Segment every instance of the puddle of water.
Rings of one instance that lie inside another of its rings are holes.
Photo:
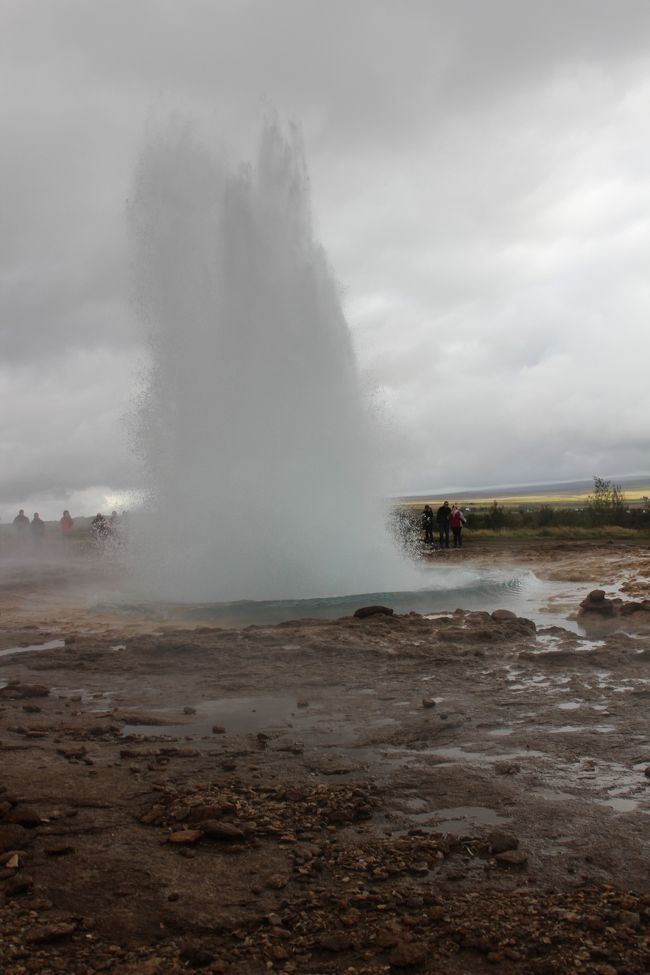
[[[624,813],[636,810],[639,806],[639,802],[636,800],[617,797],[613,797],[606,800],[602,800],[601,804],[608,806],[618,812]]]
[[[124,725],[123,734],[138,734],[147,736],[185,736],[192,735],[203,736],[212,734],[212,726],[219,725],[225,728],[226,733],[237,734],[245,734],[255,732],[272,727],[285,729],[291,726],[297,710],[297,699],[292,696],[260,696],[216,699],[202,702],[196,705],[196,714],[188,716],[187,721],[166,724],[148,725]],[[151,711],[152,717],[164,718],[168,711]]]
[[[545,752],[532,749],[522,749],[494,755],[483,752],[471,752],[455,746],[446,746],[415,752],[414,755],[431,755],[449,759],[451,764],[458,762],[473,762],[490,763],[500,761],[505,761],[526,756],[541,757],[545,756]]]
[[[573,799],[575,797],[568,793],[548,788],[531,789],[533,794],[542,798],[552,801],[565,801]]]
[[[575,700],[571,700],[559,704],[557,707],[562,710],[573,710],[577,709],[581,707],[583,702]]]
[[[491,827],[505,824],[511,822],[510,817],[500,815],[488,807],[472,806],[439,809],[429,814],[419,814],[416,818],[429,815],[431,820],[436,823],[436,829],[441,832],[459,835],[480,827]]]
[[[606,645],[606,641],[602,639],[598,640],[590,640],[585,638],[581,638],[580,645],[580,649],[585,650],[593,650],[598,649]]]
[[[44,651],[63,648],[65,645],[65,640],[56,639],[40,644],[36,644],[23,647],[16,647],[10,648],[0,651],[0,657],[19,654],[36,651]]]

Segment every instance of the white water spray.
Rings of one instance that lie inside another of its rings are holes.
[[[373,433],[360,391],[349,333],[324,253],[312,235],[306,171],[297,133],[286,136],[274,121],[264,126],[256,164],[234,171],[197,140],[189,126],[171,125],[147,146],[140,163],[132,212],[140,309],[149,334],[153,362],[148,390],[140,410],[139,451],[145,462],[148,484],[148,511],[138,543],[142,576],[149,594],[163,599],[205,601],[296,598],[399,589],[419,583],[419,574],[405,562],[388,537],[372,453]]]

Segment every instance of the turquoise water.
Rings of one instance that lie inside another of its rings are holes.
[[[497,574],[480,577],[468,574],[463,575],[461,584],[444,588],[425,588],[416,590],[362,593],[335,597],[285,600],[186,603],[119,600],[98,605],[97,609],[121,614],[152,617],[156,619],[215,622],[230,625],[269,624],[301,619],[333,619],[350,616],[360,607],[375,604],[390,606],[396,613],[403,614],[413,611],[423,615],[450,612],[457,608],[490,611],[502,607],[534,620],[538,625],[560,624],[575,630],[575,624],[566,620],[567,608],[563,605],[555,609],[547,603],[565,596],[572,608],[576,608],[582,595],[576,590],[559,592],[560,585],[541,581],[531,571],[512,576]]]

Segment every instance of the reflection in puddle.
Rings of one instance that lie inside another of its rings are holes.
[[[293,696],[218,698],[196,704],[196,713],[185,722],[151,725],[124,725],[123,734],[142,734],[152,736],[189,736],[193,735],[204,736],[212,734],[212,729],[217,725],[222,726],[228,734],[243,734],[255,732],[273,727],[280,728],[290,727],[297,708],[297,699]],[[170,712],[153,712],[153,716],[162,718]]]

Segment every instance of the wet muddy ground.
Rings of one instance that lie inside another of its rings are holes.
[[[619,975],[649,971],[650,871],[648,829],[650,822],[650,628],[645,611],[623,619],[590,614],[562,625],[563,616],[577,614],[576,585],[639,601],[650,596],[650,547],[551,543],[461,553],[473,566],[517,563],[558,584],[551,599],[559,622],[545,627],[494,606],[480,612],[449,606],[449,612],[290,622],[233,629],[112,616],[91,608],[111,574],[105,569],[64,570],[6,572],[0,594],[0,912],[2,964],[7,975],[50,972],[170,975],[187,970],[234,973],[520,972]]]

